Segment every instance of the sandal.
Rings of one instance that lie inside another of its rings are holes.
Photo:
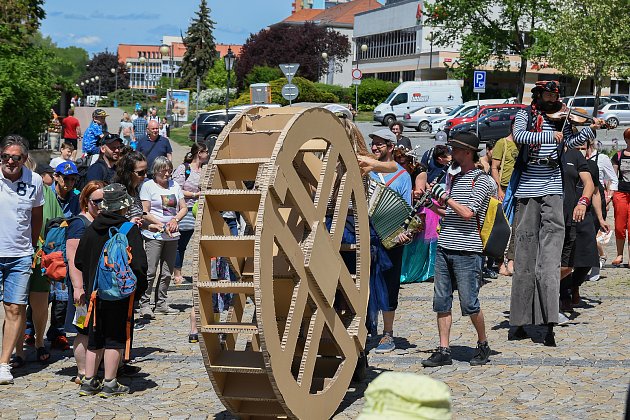
[[[612,266],[618,268],[622,266],[623,262],[623,256],[617,256],[611,263]]]
[[[21,356],[15,355],[11,357],[10,364],[13,369],[15,369],[20,368],[24,366],[26,362],[25,361]]]
[[[50,358],[50,354],[48,350],[44,347],[41,347],[37,348],[37,360],[42,363],[48,363],[48,362]]]

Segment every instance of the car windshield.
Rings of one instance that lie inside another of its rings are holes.
[[[396,92],[392,92],[387,98],[387,99],[383,102],[388,103],[394,98],[392,97],[395,97],[397,93]]]
[[[460,116],[463,117],[471,117],[476,115],[478,111],[478,109],[476,108],[472,108],[471,110]]]
[[[451,116],[455,115],[458,111],[464,107],[464,105],[462,104],[457,106],[450,111],[447,116]]]

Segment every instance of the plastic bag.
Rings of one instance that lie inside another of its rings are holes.
[[[73,325],[77,326],[77,327],[82,329],[86,328],[84,325],[86,316],[87,314],[87,306],[85,305],[80,305],[80,306],[75,304],[76,309],[75,314],[73,320]]]

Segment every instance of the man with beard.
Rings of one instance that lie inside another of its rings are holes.
[[[391,261],[393,267],[383,273],[384,280],[387,291],[387,301],[386,306],[381,308],[383,315],[383,335],[374,353],[387,353],[393,351],[395,347],[393,336],[393,324],[398,301],[398,297],[400,286],[400,278],[404,246],[398,246],[386,251],[387,255]],[[411,205],[412,193],[411,177],[403,167],[397,164],[397,171],[393,173],[382,173],[370,172],[370,176],[376,181],[384,184],[398,193]],[[393,152],[397,141],[396,135],[388,129],[381,129],[369,135],[372,140],[371,151],[380,162],[393,162]],[[400,242],[406,244],[412,239],[401,234]]]
[[[100,157],[89,169],[87,173],[87,181],[97,180],[101,180],[108,184],[110,183],[115,173],[115,166],[120,157],[120,153],[123,144],[122,140],[117,134],[107,133],[100,142]]]
[[[548,325],[544,345],[555,346],[553,326],[558,323],[559,305],[560,269],[565,230],[563,211],[563,181],[560,160],[565,147],[572,148],[584,144],[586,140],[595,138],[595,130],[603,123],[597,119],[588,127],[575,133],[570,123],[551,121],[547,114],[559,111],[562,105],[559,99],[559,88],[555,81],[538,81],[532,91],[532,105],[517,112],[512,135],[516,143],[521,145],[511,183],[518,186],[512,191],[517,201],[518,219],[516,229],[515,254],[510,311],[510,325],[518,327],[508,335],[509,340],[528,338],[523,325]]]

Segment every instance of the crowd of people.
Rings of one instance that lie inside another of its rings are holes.
[[[370,135],[369,151],[358,154],[359,164],[370,182],[384,184],[417,209],[423,229],[399,234],[396,247],[385,248],[374,231],[371,236],[372,248],[368,332],[376,338],[379,313],[383,328],[375,353],[395,351],[394,323],[401,283],[433,281],[433,309],[437,317],[439,347],[422,365],[432,367],[452,364],[449,340],[454,290],[458,291],[461,314],[470,318],[477,335],[476,351],[470,365],[483,365],[489,361],[490,351],[479,293],[485,278],[496,278],[498,272],[512,277],[509,340],[526,339],[526,325],[546,325],[545,345],[555,346],[554,326],[566,322],[566,314],[580,302],[579,286],[587,279],[599,279],[599,270],[606,259],[602,245],[610,230],[605,218],[611,201],[614,207],[617,253],[612,265],[621,265],[630,223],[630,128],[623,133],[628,147],[610,159],[594,147],[595,132],[601,120],[581,129],[547,118],[560,102],[556,82],[538,82],[534,88],[532,105],[517,112],[510,135],[487,145],[482,157],[479,139],[472,133],[459,133],[418,157],[399,123]],[[181,165],[174,166],[167,126],[152,109],[146,119],[143,111],[123,116],[118,134],[106,131],[106,111],[98,109],[82,135],[78,123],[62,127],[61,153],[48,164],[34,167],[29,159],[28,141],[15,134],[4,138],[1,145],[0,210],[9,228],[0,231],[0,295],[5,311],[0,368],[0,384],[14,383],[11,370],[25,365],[24,346],[35,346],[38,361],[45,363],[51,358],[44,339],[45,335],[55,349],[70,350],[67,334],[75,334],[73,346],[80,395],[116,396],[130,391],[116,378],[138,372],[138,367],[128,363],[133,332],[142,330],[152,318],[178,313],[167,304],[170,282],[181,283],[184,256],[195,227],[194,209],[201,192],[201,171],[211,155],[206,144],[194,144]],[[118,300],[99,299],[95,278],[112,232],[124,232],[132,257],[128,262],[136,282],[133,294]],[[483,225],[491,197],[501,200],[512,223],[512,234],[503,259],[486,257],[479,227]],[[59,281],[52,281],[42,269],[52,227],[65,229],[63,251],[68,273]],[[365,148],[365,139],[351,122],[343,121],[357,149]],[[238,234],[237,215],[226,211],[222,216],[234,235]],[[190,314],[189,342],[199,341],[193,308]],[[80,158],[74,160],[82,136]],[[45,332],[50,308],[50,328]],[[102,362],[102,380],[97,377]]]
[[[13,383],[12,370],[26,364],[25,347],[34,346],[38,362],[47,363],[50,359],[50,348],[65,351],[71,349],[67,334],[76,334],[71,344],[78,368],[74,381],[80,386],[79,395],[115,396],[129,392],[129,388],[119,383],[116,377],[138,373],[139,367],[129,364],[129,350],[133,332],[142,330],[152,318],[179,313],[168,306],[167,294],[170,281],[183,282],[181,267],[194,227],[192,208],[200,195],[201,169],[208,161],[210,152],[205,144],[194,144],[181,166],[173,167],[171,142],[153,109],[146,120],[141,109],[130,126],[131,116],[123,115],[119,133],[108,132],[106,124],[107,112],[96,108],[90,124],[81,135],[80,124],[69,121],[57,156],[47,165],[36,165],[29,155],[27,140],[17,135],[6,136],[2,142],[1,203],[11,226],[2,230],[0,298],[3,302],[5,311],[2,352],[0,359],[0,385]],[[101,252],[112,234],[112,230],[125,231],[131,257],[129,263],[134,285],[133,295],[115,301],[102,298],[95,277],[104,260]],[[55,277],[59,268],[49,264],[57,250],[62,257],[63,275]],[[189,341],[198,342],[194,312],[191,310],[191,330]],[[74,160],[79,145],[77,140],[82,137],[80,157]],[[99,366],[104,369],[102,380],[97,377]],[[126,310],[130,304],[138,319]],[[74,116],[72,110],[62,123]],[[60,240],[53,237],[60,231]]]

